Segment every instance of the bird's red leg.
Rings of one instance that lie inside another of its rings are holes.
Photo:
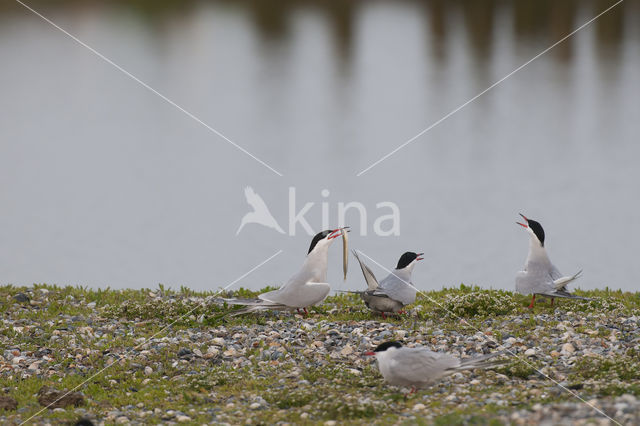
[[[413,386],[412,386],[409,394],[412,394],[416,393],[417,389]]]
[[[298,308],[296,308],[298,314],[300,314],[300,309]]]
[[[536,295],[534,294],[531,301],[530,305],[527,307],[530,309],[532,309],[534,306],[535,297]]]
[[[386,319],[385,313],[383,312],[381,312],[382,318],[385,319]]]
[[[306,307],[303,308],[303,309],[305,313],[306,316],[310,315],[309,314]]]
[[[551,299],[551,306],[555,305],[554,304],[554,300],[556,299],[552,298]]]

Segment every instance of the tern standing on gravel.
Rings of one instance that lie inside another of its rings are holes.
[[[490,359],[503,354],[503,352],[498,352],[473,358],[461,359],[446,353],[433,352],[425,348],[413,348],[403,347],[401,343],[394,341],[389,341],[381,344],[372,351],[364,354],[375,356],[377,360],[379,370],[386,382],[391,385],[403,387],[410,387],[412,393],[419,389],[431,385],[446,376],[464,370],[469,370],[479,368],[490,368],[502,364],[503,362]]]
[[[545,238],[545,234],[541,224],[520,214],[524,219],[526,223],[516,223],[522,226],[529,232],[530,238],[529,251],[524,270],[519,272],[516,276],[516,291],[522,294],[532,294],[533,296],[529,308],[533,308],[536,295],[550,297],[552,305],[555,297],[587,300],[591,300],[570,294],[567,290],[567,284],[579,277],[582,271],[579,271],[575,274],[571,276],[563,276],[560,272],[551,262],[544,246]]]
[[[357,252],[354,249],[353,253],[359,263],[368,287],[366,291],[350,291],[350,293],[359,294],[364,301],[366,306],[373,311],[381,313],[383,317],[387,313],[396,313],[401,311],[404,306],[414,303],[416,298],[416,289],[411,280],[411,275],[417,261],[422,260],[423,253],[405,252],[400,258],[395,270],[382,280],[378,282],[374,274],[360,258]]]
[[[309,248],[308,253],[300,271],[294,275],[283,285],[279,289],[260,294],[257,299],[218,299],[219,302],[224,302],[235,305],[245,305],[245,308],[233,311],[229,314],[234,316],[250,312],[265,310],[284,310],[303,309],[307,313],[306,308],[320,303],[325,299],[330,291],[330,286],[326,279],[328,264],[328,249],[334,239],[343,235],[343,230],[348,231],[348,227],[323,231],[315,235]]]

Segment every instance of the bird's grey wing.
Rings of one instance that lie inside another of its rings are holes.
[[[381,281],[379,287],[376,292],[386,295],[392,299],[407,305],[415,302],[416,296],[416,288],[409,282],[408,282],[391,273]]]
[[[352,250],[352,252],[359,263],[360,266],[369,290],[369,291],[377,289],[379,286],[378,282],[375,276],[368,266],[360,259],[358,254],[356,250]]]
[[[325,299],[330,290],[330,285],[327,283],[307,282],[305,283],[298,283],[286,285],[278,289],[258,295],[259,299],[275,304],[285,305],[292,308],[300,308],[315,305]]]
[[[554,281],[562,277],[562,274],[555,265],[551,264],[550,270],[549,273],[551,277]]]
[[[522,294],[540,294],[554,291],[553,281],[549,273],[549,269],[541,265],[535,264],[528,264],[526,270],[519,272],[516,276],[516,290]]]
[[[571,282],[580,277],[582,270],[580,270],[575,274],[571,276],[555,278],[553,284],[554,284],[554,288],[558,290],[559,291],[565,291],[566,293],[566,286]]]
[[[454,371],[454,369],[460,366],[460,360],[448,354],[434,352],[421,348],[401,348],[394,354],[391,366],[394,376],[402,381],[411,382],[427,383],[432,382]]]

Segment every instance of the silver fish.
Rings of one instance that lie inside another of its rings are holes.
[[[343,267],[344,279],[346,282],[348,267],[348,237],[349,227],[346,227],[341,229],[342,233],[343,247]]]

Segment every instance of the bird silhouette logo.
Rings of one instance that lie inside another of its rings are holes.
[[[245,214],[242,219],[239,227],[236,233],[237,236],[246,224],[255,223],[275,230],[282,234],[286,233],[279,225],[269,210],[263,199],[254,191],[252,187],[246,186],[244,192],[247,203],[253,208],[253,210]]]

